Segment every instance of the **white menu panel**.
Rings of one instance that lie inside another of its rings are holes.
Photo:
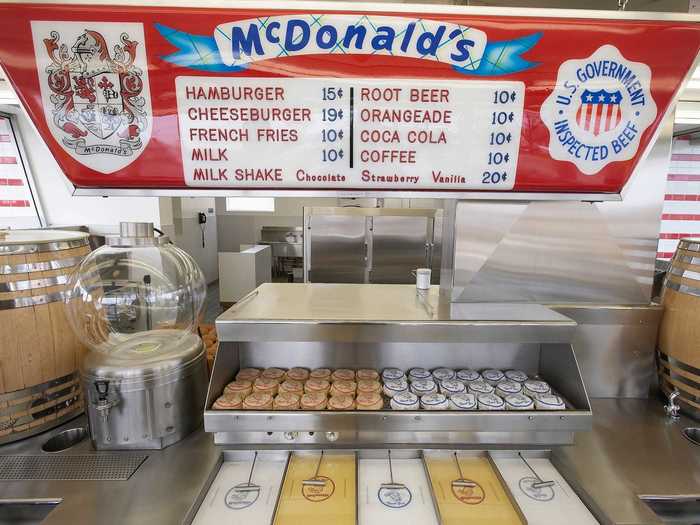
[[[524,86],[523,82],[392,79],[178,77],[176,83],[180,139],[185,180],[189,186],[245,188],[296,188],[310,190],[322,188],[416,190],[511,190],[515,182],[523,114]]]

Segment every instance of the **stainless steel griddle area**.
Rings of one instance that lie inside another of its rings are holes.
[[[680,430],[695,423],[684,416],[670,425],[658,400],[612,400],[598,399],[591,402],[595,416],[592,431],[579,433],[575,445],[557,448],[553,452],[554,462],[583,499],[605,524],[664,524],[637,496],[657,494],[663,486],[663,494],[692,495],[697,489],[700,458],[697,447],[683,438]],[[127,481],[2,481],[2,499],[37,499],[62,500],[43,522],[47,525],[91,525],[96,523],[134,525],[146,523],[157,525],[188,523],[205,495],[211,478],[227,447],[214,445],[210,435],[201,429],[181,442],[164,450],[144,452],[149,457]],[[41,446],[47,436],[43,435],[0,448],[1,455],[42,455]],[[95,452],[87,441],[69,450],[47,457],[108,455],[131,456],[136,452]],[[87,422],[82,418],[55,430],[52,434]],[[0,503],[0,523],[9,512],[6,505]]]
[[[356,451],[358,459],[379,456],[389,447],[398,458],[458,447],[464,455],[486,450],[491,460],[519,451],[527,457],[547,457],[600,524],[660,524],[677,510],[678,500],[671,501],[670,514],[656,514],[640,497],[695,494],[700,457],[697,447],[683,437],[680,430],[694,423],[683,416],[670,421],[659,399],[588,399],[569,341],[579,325],[570,318],[543,305],[497,304],[451,304],[441,301],[437,286],[427,296],[417,296],[412,285],[265,284],[219,317],[217,325],[221,343],[208,393],[205,427],[164,450],[95,451],[87,440],[60,453],[45,453],[40,447],[51,436],[86,423],[84,416],[50,432],[0,448],[0,472],[20,475],[2,463],[20,457],[39,458],[36,467],[57,478],[69,477],[62,460],[102,458],[116,466],[143,461],[127,480],[100,479],[101,474],[82,469],[87,479],[2,480],[0,523],[24,523],[11,520],[19,508],[25,513],[56,505],[42,524],[191,524],[198,512],[224,496],[213,481],[225,462],[252,452]],[[238,367],[280,365],[279,358],[305,366],[372,365],[380,369],[399,357],[406,368],[420,363],[457,366],[466,355],[476,368],[486,365],[480,359],[502,366],[513,365],[546,378],[572,405],[563,411],[489,412],[330,412],[216,411],[209,407]],[[37,471],[28,468],[22,475],[33,477]]]

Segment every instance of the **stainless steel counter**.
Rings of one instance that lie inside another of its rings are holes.
[[[592,401],[594,428],[592,432],[577,434],[576,445],[555,449],[554,457],[563,474],[587,493],[612,524],[660,524],[660,520],[636,497],[640,494],[671,495],[700,494],[700,448],[691,444],[681,436],[681,429],[695,423],[683,417],[675,423],[668,423],[659,400],[600,399]],[[63,498],[63,502],[51,512],[44,523],[48,525],[121,524],[172,525],[182,523],[217,462],[221,449],[215,446],[211,436],[200,430],[187,439],[163,451],[147,451],[148,458],[128,481],[26,481],[0,482],[0,498]],[[40,445],[58,430],[0,448],[0,455],[41,455]],[[89,442],[85,441],[61,455],[108,454],[91,451]],[[66,428],[86,423],[81,418],[61,427]]]
[[[0,500],[14,498],[63,498],[62,502],[52,511],[42,525],[174,525],[182,523],[184,518],[216,464],[221,452],[213,443],[212,437],[200,428],[182,441],[161,451],[105,452],[94,452],[88,438],[70,449],[57,454],[66,455],[100,454],[119,455],[148,455],[147,459],[127,481],[0,481]],[[41,450],[41,445],[52,435],[64,429],[87,425],[86,417],[82,416],[57,429],[29,439],[0,447],[0,455],[46,455]]]
[[[592,432],[577,434],[575,446],[556,449],[557,465],[565,477],[574,477],[613,524],[653,524],[662,523],[648,507],[637,499],[637,495],[700,495],[700,446],[691,444],[680,434],[683,428],[700,424],[683,416],[673,423],[664,415],[662,402],[657,398],[646,399],[591,399],[594,427]]]

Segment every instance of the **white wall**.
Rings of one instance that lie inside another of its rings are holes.
[[[259,241],[261,226],[303,226],[303,206],[337,206],[337,198],[275,198],[275,211],[271,213],[226,212],[225,198],[216,198],[216,210],[218,225],[219,251],[239,251],[241,244],[254,244]]]
[[[217,217],[215,213],[215,198],[186,198],[160,198],[160,215],[163,232],[168,234],[173,242],[192,256],[201,268],[208,284],[218,279],[218,253],[217,230]],[[197,220],[199,211],[207,215],[207,221],[204,227],[204,244],[202,240],[202,230]]]
[[[17,115],[17,122],[27,159],[38,190],[40,200],[48,226],[86,225],[95,233],[117,232],[119,221],[146,221],[160,224],[158,199],[154,197],[72,197],[68,183],[58,165],[29,119],[18,106],[2,105],[0,111]]]

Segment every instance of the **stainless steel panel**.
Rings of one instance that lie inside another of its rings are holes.
[[[128,480],[149,456],[143,455],[123,455],[76,455],[64,456],[56,455],[34,456],[0,456],[0,481],[23,480]]]
[[[451,342],[458,343],[463,341],[478,342],[528,343],[533,342],[565,342],[570,340],[575,326],[560,323],[548,325],[532,325],[519,322],[498,322],[446,321],[421,323],[384,322],[361,324],[351,322],[326,324],[320,323],[311,323],[307,324],[283,322],[260,325],[248,324],[223,324],[218,328],[220,336],[229,337],[233,334],[248,341],[307,341],[364,342],[362,343],[433,341]]]
[[[581,373],[573,350],[570,345],[558,344],[560,345],[542,345],[538,371],[541,377],[545,379],[555,391],[562,395],[566,400],[578,408],[590,408],[585,385],[581,378]]]
[[[444,215],[441,209],[433,219],[432,232],[432,240],[428,239],[431,243],[430,260],[429,266],[432,271],[431,280],[431,284],[436,285],[440,285],[441,279],[442,255],[443,239]]]
[[[288,412],[266,411],[232,411],[210,410],[205,412],[205,431],[210,432],[284,432],[288,431],[353,433],[372,432],[384,433],[401,432],[413,435],[427,433],[434,436],[450,432],[501,433],[519,432],[524,434],[542,432],[569,432],[591,430],[591,412],[586,410],[538,411],[398,411],[387,410],[372,412],[296,411]],[[512,443],[507,436],[501,436],[505,440]]]
[[[442,251],[441,249],[440,276],[440,297],[445,300],[452,301],[453,295],[453,289],[455,282],[455,270],[457,261],[455,252],[456,246],[456,219],[457,201],[453,199],[444,201],[443,212],[441,235]]]
[[[217,355],[207,401],[208,408],[240,367],[292,366],[325,367],[332,366],[372,367],[399,366],[406,368],[419,365],[427,367],[448,366],[456,368],[498,366],[502,368],[520,368],[532,374],[538,374],[561,391],[575,408],[564,411],[484,412],[375,411],[331,412],[218,411],[205,410],[205,430],[217,433],[217,442],[239,443],[262,439],[258,444],[272,444],[299,439],[298,434],[292,440],[286,432],[306,433],[302,438],[306,444],[327,443],[376,443],[389,442],[444,443],[463,442],[500,444],[505,443],[569,443],[575,431],[590,429],[591,422],[590,407],[571,346],[564,344],[512,344],[444,343],[437,339],[430,343],[394,343],[366,344],[334,343],[327,340],[312,342],[254,342],[247,341],[225,342],[227,338],[220,333],[220,339],[224,341]],[[336,432],[337,441],[330,441],[325,436],[325,432]]]
[[[451,296],[458,302],[507,301],[645,305],[650,302],[658,237],[671,144],[673,115],[668,114],[661,126],[658,140],[638,167],[623,192],[624,200],[600,202],[582,196],[579,202],[554,199],[548,202],[534,200],[524,195],[520,201],[508,198],[460,201],[456,213],[454,272]],[[444,281],[443,288],[448,289],[451,283]]]
[[[231,364],[242,367],[273,367],[286,366],[292,361],[295,365],[310,368],[329,367],[333,368],[354,367],[382,368],[397,366],[406,370],[415,367],[435,368],[443,366],[453,368],[507,368],[519,369],[533,375],[540,371],[540,343],[441,343],[437,342],[423,343],[410,342],[400,343],[352,343],[318,342],[285,342],[282,346],[279,342],[236,343],[239,361]],[[228,346],[223,351],[228,352]]]
[[[370,272],[370,282],[403,284],[414,282],[415,278],[411,272],[419,267],[428,267],[429,261],[428,225],[432,226],[432,222],[425,217],[387,216],[377,216],[371,218],[372,224],[372,262]],[[432,227],[429,234],[432,238]]]
[[[576,445],[552,449],[552,461],[580,496],[587,492],[591,499],[581,498],[590,506],[592,500],[606,518],[600,521],[605,524],[628,525],[632,524],[661,525],[661,521],[638,498],[638,494],[697,494],[700,457],[697,447],[682,437],[681,430],[694,422],[682,415],[678,422],[670,424],[663,412],[663,405],[658,399],[598,399],[591,401],[595,415],[593,431],[576,434]],[[147,515],[149,525],[171,525],[189,521],[201,501],[199,497],[224,457],[271,447],[285,450],[308,447],[305,436],[285,447],[278,443],[250,447],[240,452],[232,450],[246,445],[215,447],[211,435],[200,430],[185,440],[164,450],[149,452],[149,458],[127,482],[99,481],[8,481],[2,483],[2,498],[63,498],[63,502],[46,518],[45,525],[143,525]],[[0,455],[41,455],[41,445],[48,437],[69,427],[67,425],[47,434],[0,447]],[[407,445],[413,437],[408,434],[405,442],[392,447],[392,456],[401,457],[417,457],[414,446]],[[92,450],[89,442],[85,441],[61,455],[106,454]],[[475,446],[457,435],[449,448],[467,449]],[[241,443],[249,433],[242,433],[235,441]],[[87,422],[82,418],[70,425],[83,425]],[[360,451],[370,457],[378,451]],[[252,443],[263,443],[255,435]],[[334,446],[326,441],[323,448]],[[385,458],[385,449],[378,453]]]
[[[296,450],[307,449],[354,448],[358,447],[368,452],[367,447],[399,447],[408,445],[415,446],[441,446],[458,448],[480,446],[498,447],[505,446],[541,446],[570,445],[574,443],[574,433],[565,431],[507,432],[388,432],[382,431],[336,432],[333,443],[327,439],[325,432],[299,432],[291,437],[288,432],[217,432],[213,434],[215,444],[225,445],[227,449],[246,448],[250,447],[283,449],[292,447]],[[392,448],[392,458],[396,449],[397,453],[400,448]]]
[[[647,398],[655,378],[654,356],[657,332],[663,310],[659,305],[645,306],[596,306],[551,306],[557,311],[577,321],[578,325],[575,330],[572,343],[588,393],[591,398],[609,397],[622,398]]]
[[[220,341],[326,341],[359,342],[478,342],[525,343],[568,342],[575,326],[575,322],[540,305],[489,305],[483,304],[461,305],[453,311],[452,304],[440,301],[438,288],[434,286],[425,298],[417,296],[414,285],[319,284],[289,284],[265,283],[218,318],[216,324]]]
[[[199,430],[185,440],[164,450],[148,452],[148,459],[140,464],[135,474],[123,481],[87,479],[74,479],[69,481],[43,479],[2,481],[0,491],[2,499],[30,498],[62,499],[61,503],[41,523],[47,525],[168,525],[181,524],[207,477],[215,466],[221,452],[213,443],[211,436]],[[110,464],[121,467],[127,458],[146,455],[140,452],[100,452],[93,449],[89,440],[85,440],[69,450],[51,454],[50,458],[61,458],[67,462],[86,461],[86,466]],[[41,445],[56,433],[75,426],[86,426],[88,421],[83,417],[71,423],[45,434],[0,447],[0,456],[18,456],[34,458],[44,458],[50,456],[41,452]],[[62,461],[55,461],[53,465],[59,465]]]
[[[499,203],[460,202],[457,211],[455,278],[454,300],[460,302],[496,301],[625,303],[649,303],[651,288],[643,289],[629,265],[622,248],[610,235],[609,226],[603,215],[593,203],[566,202]],[[648,273],[651,280],[653,267]]]
[[[348,207],[305,207],[304,212],[304,222],[307,229],[305,239],[305,268],[306,282],[338,282],[411,283],[416,280],[410,271],[419,267],[431,267],[433,271],[432,282],[439,283],[440,254],[442,234],[434,232],[436,228],[442,228],[442,210],[426,208],[370,208]],[[364,217],[364,242],[360,251],[360,227],[357,221]],[[317,254],[324,254],[320,261],[316,259]],[[360,273],[360,256],[364,269]]]
[[[662,402],[655,398],[641,400],[625,399],[615,400],[601,399],[591,401],[595,415],[593,432],[577,434],[576,445],[572,447],[562,447],[553,450],[553,463],[567,479],[574,477],[608,518],[604,523],[627,524],[658,524],[663,523],[637,496],[648,494],[686,495],[699,494],[698,475],[700,468],[700,457],[695,446],[682,437],[681,429],[691,424],[691,420],[683,416],[676,422],[671,422],[664,413]]]
[[[97,450],[134,449],[158,449],[166,447],[184,438],[201,425],[201,414],[207,390],[207,370],[205,354],[202,349],[201,354],[186,365],[166,371],[156,370],[157,374],[152,377],[135,376],[133,368],[129,370],[132,374],[131,379],[112,375],[96,376],[100,369],[87,370],[83,367],[81,374],[92,443]],[[105,381],[109,384],[108,401],[115,404],[105,411],[100,409],[99,393],[96,388],[97,381]],[[144,373],[153,371],[144,369]]]
[[[337,282],[341,283],[365,281],[366,256],[366,244],[365,240],[366,220],[364,216],[333,215],[312,215],[307,218],[307,229],[304,239],[309,246],[305,260],[308,269],[307,276],[309,282]]]

